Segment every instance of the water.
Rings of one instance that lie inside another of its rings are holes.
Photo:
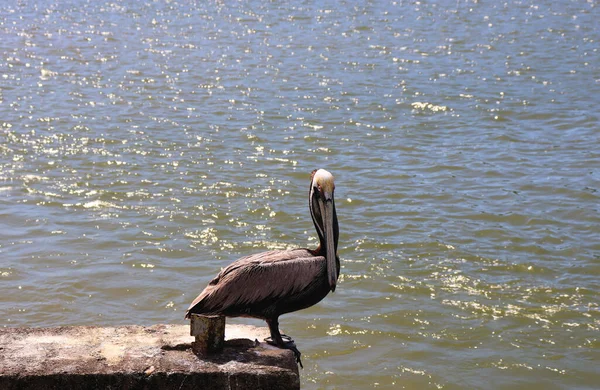
[[[600,13],[596,1],[454,1],[280,2],[76,1],[24,1],[0,7],[0,326],[35,326],[182,323],[186,307],[219,269],[238,257],[274,248],[316,246],[307,203],[310,170],[321,166],[336,175],[342,273],[338,289],[317,306],[282,317],[282,329],[295,338],[304,358],[302,388],[588,389],[600,384],[600,243],[600,154],[599,107],[600,103]]]

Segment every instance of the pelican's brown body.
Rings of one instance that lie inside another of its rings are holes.
[[[278,317],[283,314],[307,308],[319,302],[331,291],[335,289],[340,270],[340,265],[337,250],[339,231],[333,195],[334,191],[333,175],[321,169],[312,172],[309,194],[309,207],[313,221],[319,237],[320,244],[315,250],[299,249],[265,252],[241,258],[231,264],[220,272],[191,304],[186,314],[186,319],[190,314],[219,315],[234,317],[242,316],[264,319],[270,327],[271,336],[270,343],[293,350],[300,364],[300,353],[291,339],[284,342],[278,328]]]

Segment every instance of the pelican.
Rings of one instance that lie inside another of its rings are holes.
[[[270,251],[243,257],[232,263],[217,275],[191,304],[186,313],[186,319],[192,314],[215,315],[230,317],[251,317],[265,320],[269,328],[271,337],[264,340],[269,344],[294,351],[297,363],[302,367],[299,352],[293,340],[279,331],[279,316],[310,307],[321,301],[330,291],[334,293],[340,270],[340,264],[337,252],[339,229],[334,200],[334,176],[323,168],[312,171],[309,193],[309,210],[319,238],[319,246],[315,249],[299,249]]]

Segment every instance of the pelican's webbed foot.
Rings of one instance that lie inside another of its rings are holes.
[[[296,358],[296,362],[303,368],[303,365],[301,361],[301,352],[297,348],[293,339],[285,334],[281,334],[282,344],[277,343],[272,337],[265,338],[264,340],[269,344],[280,348],[289,349],[293,352]]]

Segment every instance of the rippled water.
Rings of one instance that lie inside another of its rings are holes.
[[[303,388],[500,388],[586,389],[600,384],[600,242],[600,124],[600,14],[597,1],[368,1],[280,2],[102,1],[24,1],[0,6],[0,326],[34,326],[181,323],[188,304],[219,269],[240,256],[268,249],[316,245],[307,205],[309,171],[321,166],[336,175],[342,273],[337,291],[315,307],[282,317],[282,328],[295,338],[304,358]]]

